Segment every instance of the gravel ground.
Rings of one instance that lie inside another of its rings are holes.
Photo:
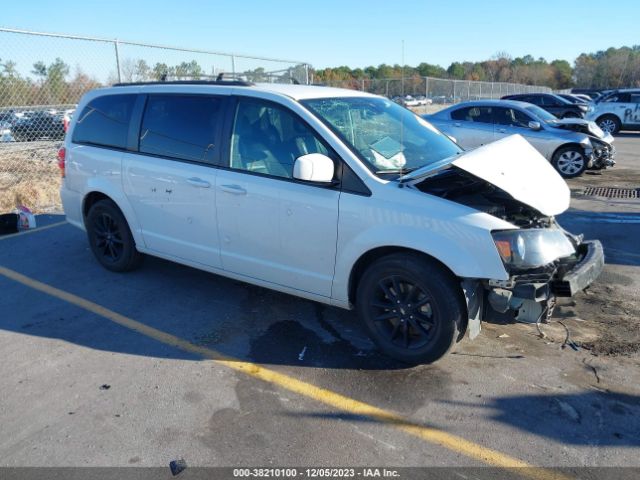
[[[61,144],[59,141],[36,141],[38,142],[0,143],[0,212],[12,211],[17,205],[23,205],[38,213],[53,212],[62,210],[59,194],[60,182],[60,174],[57,164],[57,151]]]

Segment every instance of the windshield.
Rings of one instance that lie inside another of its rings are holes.
[[[529,105],[524,108],[529,112],[533,114],[541,120],[546,123],[551,123],[557,121],[558,119],[557,117],[543,109],[535,105]]]
[[[348,97],[344,98],[327,98],[307,100],[300,102],[310,110],[334,131],[371,169],[378,174],[395,173],[402,174],[438,162],[462,152],[460,148],[444,134],[410,111],[387,99],[375,97]]]

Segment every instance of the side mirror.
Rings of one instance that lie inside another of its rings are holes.
[[[537,131],[541,130],[542,126],[541,126],[540,122],[535,121],[531,121],[528,123],[528,127],[533,130],[536,131]]]
[[[334,175],[334,162],[328,157],[319,153],[313,153],[298,157],[295,161],[293,169],[293,178],[310,182],[327,183],[331,183]]]

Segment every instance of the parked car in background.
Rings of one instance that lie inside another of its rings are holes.
[[[366,331],[383,352],[398,360],[413,363],[433,362],[443,356],[468,331],[471,338],[478,335],[481,321],[497,311],[530,323],[538,322],[554,307],[556,296],[572,296],[588,286],[600,274],[605,260],[600,242],[589,242],[560,228],[553,217],[569,208],[570,192],[565,182],[524,138],[515,135],[467,153],[426,121],[385,98],[356,91],[303,85],[253,84],[238,82],[162,83],[101,88],[84,95],[59,155],[63,178],[61,196],[68,223],[87,231],[88,243],[98,262],[111,271],[123,272],[139,266],[143,252],[238,280],[343,308],[356,308]]]
[[[40,111],[27,115],[26,113],[11,127],[11,134],[15,141],[31,141],[44,139],[59,140],[64,139],[65,130],[62,116],[44,111]]]
[[[418,103],[418,105],[423,106],[429,105],[433,103],[432,99],[425,96],[419,95],[421,96],[416,96],[415,98]]]
[[[0,128],[9,128],[17,122],[19,118],[13,110],[6,110],[0,112]]]
[[[617,133],[621,130],[640,130],[640,89],[621,89],[612,91],[603,95],[599,98],[590,106],[587,114],[587,118],[596,122],[603,131],[613,134]]]
[[[6,110],[0,112],[0,142],[9,142],[13,140],[11,133],[11,129],[15,124],[18,120],[18,118],[13,110]]]
[[[454,137],[459,145],[466,149],[473,149],[510,135],[519,134],[532,144],[556,169],[563,177],[568,178],[579,176],[587,169],[603,169],[614,165],[615,150],[613,146],[613,137],[601,131],[595,123],[580,119],[559,119],[537,106],[523,102],[503,100],[486,100],[480,101],[464,102],[430,115],[422,116],[446,134]]]
[[[577,94],[584,95],[588,96],[592,101],[599,97],[604,93],[608,91],[607,89],[581,88],[571,88],[571,94]]]
[[[588,110],[587,105],[580,105],[574,104],[554,94],[544,93],[534,93],[530,94],[520,94],[503,96],[502,99],[507,100],[515,100],[530,103],[536,105],[559,118],[583,118]]]
[[[588,104],[591,100],[592,99],[587,100],[582,96],[580,96],[572,94],[555,94],[558,96],[574,104]]]
[[[405,95],[402,99],[402,100],[401,104],[406,107],[415,107],[420,105],[421,104],[417,99],[410,95]]]
[[[63,125],[65,133],[67,132],[72,118],[75,111],[75,109],[68,109],[63,112]]]
[[[589,103],[593,101],[594,99],[591,97],[585,94],[582,94],[579,93],[575,94],[570,94],[577,98],[582,99],[584,102]]]

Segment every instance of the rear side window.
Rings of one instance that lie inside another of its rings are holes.
[[[621,92],[620,93],[614,94],[603,100],[603,102],[610,103],[608,102],[615,103],[626,103],[630,102],[630,97],[629,93]]]
[[[451,118],[454,120],[460,120],[473,122],[480,123],[492,123],[492,111],[491,107],[465,107],[451,112]]]
[[[218,149],[215,144],[216,132],[222,119],[222,99],[218,97],[199,95],[149,95],[144,114],[140,133],[139,152],[178,159],[201,162],[213,163]]]
[[[126,149],[129,122],[134,104],[137,96],[133,94],[125,95],[110,95],[99,97],[91,101],[83,110],[78,118],[73,134],[72,142],[122,149]]]

